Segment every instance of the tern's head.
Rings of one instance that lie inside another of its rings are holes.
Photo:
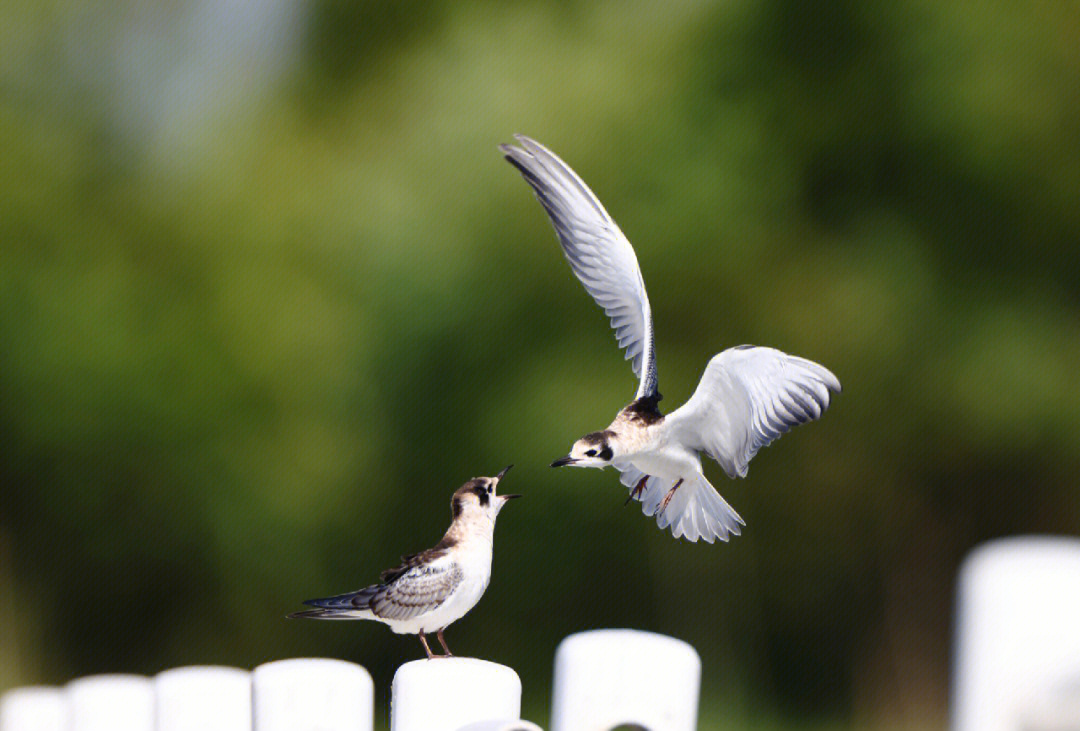
[[[493,522],[502,508],[509,500],[520,497],[515,494],[497,494],[496,489],[504,476],[513,465],[509,465],[494,477],[479,477],[471,479],[455,491],[452,501],[453,516],[455,520],[468,520],[480,517],[487,517]]]
[[[581,467],[593,467],[602,468],[610,465],[614,457],[613,444],[614,433],[606,430],[599,432],[594,432],[586,435],[574,443],[568,455],[553,462],[552,467],[570,466]]]

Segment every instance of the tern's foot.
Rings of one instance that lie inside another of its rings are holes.
[[[453,653],[449,649],[445,641],[443,634],[443,630],[439,630],[437,633],[437,637],[445,653],[442,657],[454,657]]]
[[[427,642],[425,634],[422,630],[419,633],[419,638],[424,648],[428,660],[437,657],[431,650]]]
[[[628,497],[624,503],[624,506],[630,503],[631,500],[640,499],[646,486],[650,476],[645,474],[631,491]]]
[[[684,479],[680,478],[670,489],[663,499],[657,512],[663,512],[667,507],[676,491],[681,485]]]

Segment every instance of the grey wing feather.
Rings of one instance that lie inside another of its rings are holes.
[[[657,377],[650,306],[635,252],[629,242],[589,188],[571,168],[544,146],[523,135],[514,135],[521,147],[501,144],[500,148],[508,161],[519,170],[548,214],[567,258],[576,276],[609,317],[620,347],[625,348],[626,358],[631,360],[633,371],[640,379],[636,398],[656,395]]]
[[[461,583],[464,577],[463,570],[452,559],[414,566],[389,583],[378,587],[368,604],[371,612],[377,617],[385,619],[406,620],[435,609],[443,603]]]
[[[757,452],[794,426],[818,419],[828,407],[832,392],[841,392],[841,386],[835,375],[820,364],[767,347],[740,346],[723,351],[711,360],[693,396],[681,407],[666,417],[670,427],[682,443],[707,453],[721,465],[730,477],[746,477],[749,462]]]

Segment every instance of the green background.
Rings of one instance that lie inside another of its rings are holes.
[[[361,662],[374,673],[383,704],[394,667],[421,654],[420,644],[373,624],[286,622],[301,600],[365,586],[401,555],[433,544],[448,524],[450,493],[467,478],[517,463],[504,488],[527,496],[501,514],[492,584],[478,608],[446,633],[455,652],[505,662],[522,674],[526,717],[545,722],[554,648],[565,634],[594,627],[635,627],[671,634],[695,644],[703,658],[702,728],[941,728],[945,725],[954,580],[960,558],[981,540],[1018,533],[1078,532],[1080,304],[1080,14],[1075,3],[739,0],[717,3],[401,2],[312,1],[254,48],[232,43],[228,24],[202,37],[185,4],[14,2],[0,16],[0,689],[106,671],[152,672],[186,663],[254,664],[291,655],[326,655]],[[827,364],[846,387],[820,423],[799,428],[756,456],[747,480],[732,482],[710,461],[706,474],[748,522],[743,536],[724,546],[677,542],[630,506],[613,472],[548,469],[578,435],[605,426],[636,388],[604,318],[571,275],[540,205],[495,148],[518,131],[535,137],[564,157],[594,189],[635,246],[652,299],[661,388],[668,411],[688,397],[712,354],[744,342],[777,347]]]

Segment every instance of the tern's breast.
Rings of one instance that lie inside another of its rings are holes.
[[[670,442],[665,444],[659,444],[650,449],[644,450],[630,457],[631,464],[643,473],[665,479],[675,479],[684,478],[701,472],[700,458],[696,453],[681,446]]]
[[[481,540],[460,546],[455,553],[455,560],[461,568],[463,576],[460,583],[441,605],[430,612],[415,619],[416,628],[429,632],[437,631],[460,619],[474,607],[483,595],[490,581],[491,575],[492,549],[490,541]]]

